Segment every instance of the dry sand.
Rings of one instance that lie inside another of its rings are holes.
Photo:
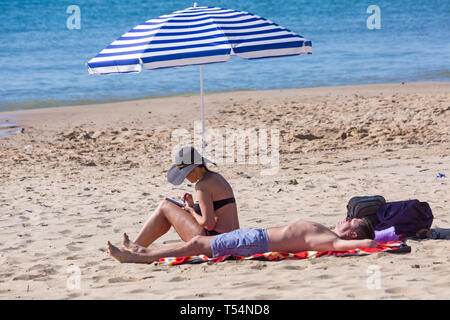
[[[325,257],[312,260],[298,260],[275,262],[248,261],[174,266],[120,264],[105,254],[107,240],[120,245],[122,232],[135,237],[144,222],[164,196],[178,198],[184,191],[193,192],[193,186],[186,183],[176,188],[165,181],[165,172],[170,167],[171,137],[173,130],[183,128],[191,132],[200,115],[198,95],[193,95],[84,106],[41,109],[3,113],[0,117],[13,116],[25,132],[0,138],[0,299],[450,299],[450,240],[408,240],[412,253],[400,255],[384,253],[360,257]],[[381,194],[389,201],[416,199],[429,202],[435,216],[433,227],[450,229],[450,84],[434,82],[283,90],[232,92],[206,95],[206,127],[220,130],[279,129],[279,169],[276,175],[260,176],[261,165],[224,164],[214,169],[223,174],[233,187],[237,200],[241,227],[266,227],[285,224],[296,219],[311,220],[330,225],[345,217],[347,201],[353,196]],[[157,246],[179,242],[179,238],[173,229],[152,245]],[[81,273],[80,289],[74,288],[77,271]],[[380,287],[369,285],[378,273]],[[447,178],[435,178],[438,173],[445,173]]]

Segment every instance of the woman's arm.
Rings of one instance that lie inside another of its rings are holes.
[[[196,221],[202,228],[206,229],[206,227],[204,225],[204,220],[202,216],[202,215],[197,214],[193,208],[194,207],[189,207],[187,204],[183,209],[189,213]]]
[[[201,226],[210,231],[214,230],[216,223],[215,214],[213,205],[213,201],[211,195],[208,190],[202,189],[200,186],[197,190],[197,196],[199,203],[200,208],[202,215],[197,214],[192,210],[193,216]]]

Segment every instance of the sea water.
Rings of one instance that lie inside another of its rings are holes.
[[[246,89],[254,90],[422,81],[450,81],[450,0],[405,0],[399,1],[373,0],[367,1],[345,0],[290,0],[266,1],[262,0],[216,1],[197,1],[199,6],[213,6],[245,11],[264,17],[297,33],[312,41],[314,54],[291,57],[254,60],[232,59],[225,63],[207,65],[203,68],[205,92],[215,92]],[[199,66],[154,70],[145,70],[141,73],[104,76],[88,74],[86,62],[127,31],[147,20],[192,6],[193,1],[111,0],[106,1],[78,0],[0,0],[0,111],[97,103],[110,101],[192,93],[199,93]],[[79,24],[73,28],[73,13],[69,6],[79,7]]]

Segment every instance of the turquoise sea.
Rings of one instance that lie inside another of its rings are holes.
[[[313,45],[313,55],[255,60],[251,61],[234,58],[225,63],[204,66],[204,83],[206,92],[213,92],[246,89],[269,89],[425,81],[450,81],[450,1],[446,0],[372,0],[368,1],[346,0],[280,0],[276,1],[252,0],[229,1],[219,0],[197,1],[199,6],[214,6],[251,12],[271,20],[311,40]],[[146,20],[192,6],[194,1],[106,0],[0,0],[0,111],[81,104],[199,92],[199,66],[147,71],[141,73],[104,76],[88,75],[86,62],[124,33]],[[69,29],[66,22],[71,15],[66,9],[73,4],[80,8],[80,29]],[[380,29],[368,29],[367,21],[375,11],[367,12],[370,5],[379,6]]]

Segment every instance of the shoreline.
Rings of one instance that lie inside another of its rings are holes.
[[[28,102],[13,104],[12,110],[6,110],[0,111],[0,120],[3,113],[4,114],[25,111],[43,109],[73,107],[79,107],[96,105],[121,103],[157,99],[166,99],[181,97],[187,97],[200,96],[200,92],[188,92],[184,93],[167,95],[155,95],[146,97],[105,100],[92,100],[88,99],[85,103],[77,103],[78,100],[71,101],[71,100],[64,101],[50,100],[55,106],[30,107],[32,108],[17,109],[21,105],[28,105],[35,102]],[[254,89],[241,89],[225,91],[215,91],[205,92],[204,95],[230,94],[242,92],[262,92],[291,91],[316,89],[339,88],[345,88],[354,87],[352,88],[375,86],[381,86],[413,84],[449,84],[450,81],[410,81],[408,82],[395,82],[379,83],[357,84],[330,86],[307,87],[297,88],[287,88],[262,90]],[[38,101],[36,104],[44,102]]]
[[[297,98],[303,95],[307,96],[327,95],[340,96],[344,94],[350,95],[355,94],[364,94],[370,96],[380,94],[380,90],[385,92],[385,94],[395,94],[395,92],[407,92],[416,89],[425,89],[431,92],[438,92],[444,90],[450,86],[450,82],[411,82],[407,83],[399,83],[377,84],[321,87],[289,89],[257,90],[241,90],[209,93],[205,93],[205,117],[208,118],[208,112],[215,112],[214,102],[228,100],[238,100],[243,98],[254,99],[267,99],[272,102],[276,101],[273,96],[280,93],[288,98]],[[180,95],[156,97],[109,102],[92,104],[48,107],[24,110],[4,111],[0,113],[0,121],[11,117],[27,123],[32,123],[32,117],[47,116],[55,116],[59,113],[74,115],[80,113],[85,113],[91,115],[97,111],[101,112],[105,109],[111,108],[112,112],[119,112],[122,107],[137,109],[145,107],[148,111],[152,112],[151,107],[163,104],[169,108],[168,112],[173,113],[177,110],[176,104],[183,104],[187,103],[191,104],[187,109],[190,111],[200,106],[200,94],[193,93]],[[159,113],[161,108],[156,107],[155,112]],[[185,111],[180,108],[179,112]]]

